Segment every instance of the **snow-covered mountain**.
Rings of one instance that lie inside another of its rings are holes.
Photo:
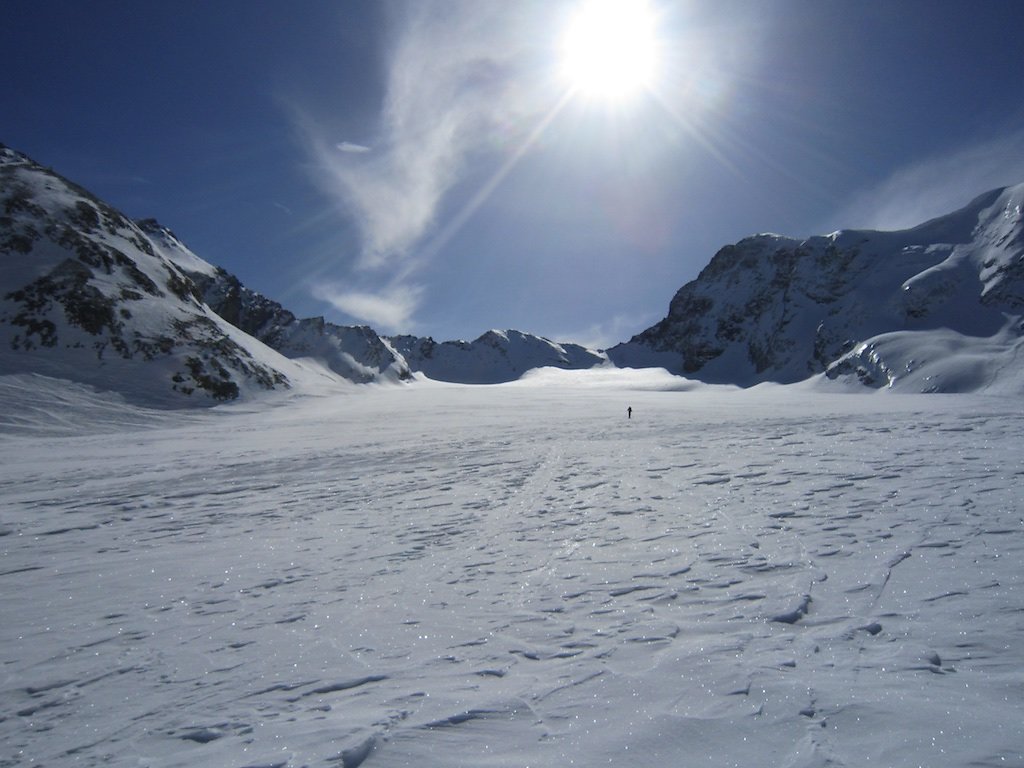
[[[38,373],[85,383],[149,404],[203,404],[234,399],[248,392],[287,388],[301,379],[365,382],[408,378],[410,372],[402,358],[370,328],[337,326],[318,318],[299,320],[280,305],[243,287],[237,278],[195,256],[172,232],[151,219],[136,223],[80,187],[8,147],[0,149],[0,252],[5,263],[0,291],[0,373]],[[295,362],[299,358],[315,358],[323,368]]]
[[[584,369],[608,363],[605,355],[575,344],[561,344],[541,337],[512,330],[504,331],[490,330],[471,342],[461,341],[436,342],[432,339],[405,335],[388,339],[407,361],[411,369],[435,380],[464,383],[483,384],[506,382],[518,379],[528,370],[544,367],[571,369]]]
[[[899,232],[849,230],[802,240],[764,233],[721,249],[697,278],[677,291],[665,320],[604,353],[516,331],[490,331],[471,342],[405,336],[383,337],[367,326],[340,326],[319,318],[299,319],[280,304],[245,287],[238,278],[194,255],[172,232],[152,219],[134,222],[88,192],[0,144],[0,373],[38,373],[97,386],[149,404],[210,403],[311,381],[332,384],[407,380],[415,373],[436,380],[463,383],[509,382],[536,368],[586,369],[611,363],[623,367],[658,366],[701,381],[747,386],[765,381],[792,383],[816,375],[909,391],[979,391],[1024,393],[1024,221],[1024,185],[991,191],[954,213]]]
[[[573,344],[563,345],[519,331],[489,332],[472,342],[442,342],[410,336],[383,338],[367,326],[339,326],[320,317],[300,319],[282,305],[245,287],[237,277],[203,260],[153,218],[135,222],[80,187],[13,150],[3,147],[0,151],[0,252],[5,262],[0,291],[0,373],[40,373],[122,393],[139,402],[170,404],[207,403],[232,399],[252,390],[284,388],[311,377],[361,383],[409,380],[413,371],[438,380],[467,383],[493,383],[513,380],[536,367],[588,368],[608,361],[603,355]]]
[[[4,261],[0,286],[0,373],[38,373],[94,385],[144,402],[213,402],[234,399],[244,392],[288,387],[287,360],[221,319],[202,302],[197,287],[140,227],[83,189],[0,144],[0,252]]]
[[[172,232],[152,219],[139,222],[140,227],[156,244],[162,254],[179,267],[196,286],[204,303],[225,321],[289,358],[314,358],[335,373],[353,382],[394,381],[409,379],[409,367],[388,341],[367,326],[342,326],[325,321],[322,317],[299,319],[279,303],[245,287],[237,277],[200,259],[182,244]]]
[[[765,233],[722,248],[694,281],[682,287],[671,301],[667,318],[608,352],[613,363],[630,366],[661,365],[674,372],[712,382],[748,385],[764,381],[795,382],[823,372],[830,378],[853,378],[871,386],[913,391],[1024,391],[1024,358],[1021,354],[1024,306],[1024,184],[984,193],[963,209],[908,230],[892,232],[849,230],[803,241]]]
[[[236,276],[200,258],[154,218],[135,222],[78,186],[5,146],[0,151],[0,252],[4,260],[0,310],[0,373],[37,373],[97,386],[148,403],[203,403],[236,398],[247,391],[288,387],[313,374],[295,360],[315,360],[317,377],[359,383],[408,381],[414,371],[436,380],[469,383],[494,383],[515,380],[528,370],[546,366],[584,370],[607,361],[606,356],[574,344],[561,344],[517,331],[485,333],[473,342],[441,342],[409,335],[386,339],[367,326],[338,326],[321,317],[299,318],[281,304],[246,288]]]

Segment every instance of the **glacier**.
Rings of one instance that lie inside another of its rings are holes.
[[[824,383],[746,389],[700,385],[657,371],[546,369],[509,385],[475,386],[432,383],[299,394],[188,411],[145,409],[110,394],[28,373],[0,378],[1,581],[3,592],[0,764],[7,766],[338,766],[357,768],[604,765],[662,766],[1015,765],[1024,762],[1022,507],[1024,417],[1017,398],[973,395],[838,394]]]

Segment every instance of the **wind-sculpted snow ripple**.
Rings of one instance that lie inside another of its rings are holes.
[[[386,392],[304,401],[267,413],[228,409],[119,435],[15,436],[0,445],[4,681],[0,690],[0,765],[355,766],[670,765],[1014,764],[1022,762],[1024,709],[1018,694],[1024,632],[1021,620],[1021,413],[1012,400],[817,396],[779,392],[629,392],[634,418],[623,418],[622,390],[442,387]]]

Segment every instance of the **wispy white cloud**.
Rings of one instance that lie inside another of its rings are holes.
[[[403,284],[394,285],[377,292],[368,292],[352,290],[336,284],[327,283],[314,286],[312,292],[315,297],[330,304],[340,311],[381,331],[388,333],[409,332],[412,317],[420,302],[421,290],[418,286]]]
[[[897,170],[877,187],[859,194],[830,220],[829,228],[867,228],[889,230],[907,228],[964,206],[976,196],[994,188],[1024,182],[1024,129],[1014,128],[994,138],[987,138],[945,154],[928,158]]]
[[[307,117],[299,122],[322,185],[358,224],[364,244],[358,266],[364,269],[388,267],[404,259],[434,227],[442,200],[463,175],[469,157],[496,145],[512,145],[531,129],[528,119],[539,112],[538,88],[522,88],[522,74],[534,36],[523,35],[522,13],[511,12],[508,3],[472,0],[420,0],[401,6],[396,18],[395,43],[388,60],[386,95],[372,151],[362,145],[329,139],[324,128]]]
[[[336,144],[336,148],[341,152],[353,154],[363,154],[371,151],[371,148],[366,146],[346,141],[343,141]]]
[[[499,0],[417,0],[392,5],[392,44],[386,56],[385,91],[377,125],[360,130],[367,144],[344,141],[327,126],[330,117],[292,106],[293,119],[310,158],[315,179],[359,233],[362,247],[357,257],[344,263],[352,281],[346,286],[318,285],[313,294],[352,318],[389,331],[409,331],[424,291],[413,276],[431,260],[443,241],[461,227],[530,144],[551,107],[552,91],[544,90],[544,77],[532,69],[545,29],[535,23],[538,12],[550,22],[551,10],[544,2],[512,4]],[[442,222],[438,216],[449,192],[464,178],[471,159],[485,157],[497,170],[482,190]]]

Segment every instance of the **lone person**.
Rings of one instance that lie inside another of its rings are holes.
[[[632,406],[628,406],[627,409],[627,419],[631,419],[632,410]]]

